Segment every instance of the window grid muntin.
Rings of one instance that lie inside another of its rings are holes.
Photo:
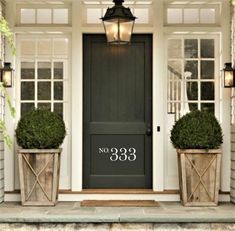
[[[95,26],[99,25],[98,24],[102,25],[102,21],[97,19],[97,22],[95,23],[88,23],[88,10],[91,9],[96,9],[101,10],[101,13],[100,18],[103,17],[108,7],[112,7],[114,5],[112,4],[108,4],[110,5],[104,4],[83,4],[83,16],[82,14],[83,19],[83,21],[82,19],[84,25]],[[130,8],[133,14],[135,15],[135,10],[138,9],[148,10],[148,22],[140,23],[136,19],[136,26],[147,25],[152,25],[152,17],[153,13],[152,8],[152,3],[150,4],[137,4],[125,5],[125,6]]]
[[[38,53],[38,42],[41,40],[45,40],[44,38],[38,39],[30,39],[20,40],[23,41],[30,41],[34,40],[35,51],[35,55],[21,55],[20,64],[20,71],[21,69],[21,63],[24,62],[34,62],[34,74],[35,78],[33,79],[21,79],[20,77],[20,105],[24,103],[30,103],[34,104],[34,107],[36,107],[41,103],[49,103],[52,111],[54,110],[54,105],[57,103],[62,103],[63,115],[64,115],[66,107],[68,107],[66,105],[68,102],[66,98],[65,91],[67,84],[68,86],[68,81],[66,73],[67,72],[68,64],[67,60],[69,53],[65,59],[65,55],[61,55],[61,57],[55,57],[54,52],[54,42],[58,40],[68,40],[68,38],[61,37],[59,38],[50,38],[53,47],[51,57],[47,56],[39,56]],[[34,95],[34,100],[21,100],[21,83],[23,83],[24,82],[30,82],[34,83],[35,90]],[[50,82],[51,84],[51,93],[50,100],[39,100],[38,97],[38,83],[40,83],[41,82]],[[38,76],[38,63],[40,62],[50,62],[51,74],[50,78],[44,79],[39,79]],[[63,93],[62,100],[55,100],[54,97],[54,83],[56,82],[62,82],[63,84]],[[55,79],[54,76],[54,63],[57,63],[55,62],[59,62],[63,63],[63,79]],[[20,115],[21,113],[21,106],[20,107]]]
[[[219,3],[217,4],[176,4],[166,4],[164,7],[164,24],[167,25],[175,25],[173,26],[181,25],[179,26],[186,25],[193,25],[208,26],[215,25],[219,24],[220,20],[220,14],[219,16],[220,9],[220,5]],[[187,23],[184,22],[184,10],[187,9],[198,9],[198,18],[199,22]],[[168,23],[168,9],[177,9],[181,10],[181,14],[182,22],[180,23]],[[214,11],[214,22],[212,23],[205,23],[201,21],[201,11],[206,9],[213,9]]]
[[[21,79],[21,83],[24,82],[30,82],[34,83],[35,91],[34,96],[34,100],[21,100],[21,103],[34,103],[35,107],[39,106],[38,105],[38,103],[51,103],[51,109],[53,112],[54,103],[64,103],[67,101],[63,100],[55,100],[54,97],[54,86],[56,82],[63,82],[63,83],[67,80],[61,79],[54,79],[54,63],[59,61],[56,59],[54,59],[50,60],[51,66],[51,78],[49,79],[39,79],[38,76],[38,62],[44,61],[46,62],[50,61],[48,59],[42,60],[44,59],[35,59],[35,78],[33,79]],[[50,82],[51,84],[51,96],[50,100],[39,100],[38,97],[38,83],[42,83],[40,82]],[[63,88],[63,94],[62,98],[64,98],[64,85]],[[64,73],[65,69],[63,66],[63,71]],[[65,62],[63,62],[63,63],[65,67]],[[60,62],[62,62],[61,59]]]
[[[32,25],[44,26],[47,25],[56,26],[69,26],[71,25],[72,17],[72,12],[71,5],[69,4],[63,4],[59,5],[53,4],[48,5],[40,4],[17,4],[17,9],[16,7],[17,15],[16,21],[17,25],[29,26]],[[37,23],[37,18],[38,10],[42,10],[40,9],[46,9],[51,10],[51,23]],[[58,10],[56,9],[66,9],[68,12],[67,23],[54,23],[54,10]],[[21,11],[23,9],[35,10],[34,22],[32,23],[21,23],[21,16],[22,18]]]
[[[202,37],[196,37],[198,36],[193,37],[189,36],[190,37],[184,36],[186,37],[169,37],[167,41],[168,41],[167,50],[169,49],[168,45],[170,40],[181,40],[181,55],[177,58],[169,58],[169,54],[167,55],[168,65],[170,61],[179,61],[181,64],[181,76],[185,75],[184,74],[185,68],[185,61],[190,59],[190,61],[194,60],[198,62],[198,69],[197,67],[198,74],[198,78],[196,79],[185,80],[184,76],[182,80],[172,80],[168,72],[167,77],[167,108],[168,114],[175,114],[175,120],[181,117],[184,113],[187,104],[192,103],[197,103],[198,110],[201,110],[202,104],[209,103],[214,104],[214,113],[217,114],[217,107],[216,103],[217,99],[217,93],[218,89],[217,85],[218,79],[217,81],[218,76],[216,68],[217,64],[216,55],[215,53],[217,45],[216,40],[217,39],[206,36]],[[214,42],[214,58],[201,58],[201,40],[205,40],[208,39],[212,39]],[[211,79],[201,79],[201,61],[205,60],[214,61],[214,77]],[[198,57],[196,58],[185,58],[185,40],[197,39],[197,43],[198,51],[197,49]],[[201,91],[201,83],[206,83],[214,83],[214,100],[202,100]],[[175,93],[169,93],[171,90],[170,85],[174,83],[181,84],[181,89],[186,89],[181,97],[184,99],[179,100],[179,98],[175,100],[169,100],[170,95],[172,95]],[[186,87],[189,82],[196,82],[198,85],[197,93],[198,91],[197,100],[186,100],[187,88]],[[180,108],[182,109],[178,113],[178,114],[174,111]],[[173,112],[169,111],[173,109]]]

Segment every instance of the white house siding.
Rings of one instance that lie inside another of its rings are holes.
[[[231,201],[235,203],[235,126],[233,125],[232,124],[231,132],[232,134],[231,135],[232,139],[231,144],[231,149],[232,153],[231,158],[232,163],[231,164]],[[233,105],[233,109],[234,111],[234,107]]]
[[[2,133],[0,135],[0,202],[2,202],[4,198],[4,144],[3,140]],[[4,98],[2,94],[1,93],[0,100],[0,117],[3,118],[4,118]]]
[[[2,133],[0,133],[0,202],[2,202],[4,198],[4,145]],[[4,119],[4,96],[1,92],[0,94],[0,118],[3,119]],[[0,59],[3,60],[4,54],[4,46],[2,37],[0,37]],[[0,2],[0,15],[4,15],[5,2],[6,1],[2,0]]]
[[[231,123],[232,121],[231,126],[231,201],[235,203],[235,90],[233,89],[232,88],[231,95]],[[232,39],[231,46],[232,46],[231,48],[232,54],[231,52],[233,63],[235,62],[235,20],[235,6],[233,6],[232,9],[231,16],[232,14],[231,29],[231,41]]]

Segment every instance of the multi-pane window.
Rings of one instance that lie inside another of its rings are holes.
[[[166,7],[166,24],[202,24],[200,25],[216,24],[218,19],[219,10],[219,6],[217,5],[199,5],[195,4],[191,5],[180,5],[172,4]]]
[[[112,7],[113,5],[112,1],[93,1],[85,0],[87,1],[83,1],[84,7],[85,16],[83,20],[85,25],[86,24],[101,24],[101,20],[100,19],[105,13],[107,9],[107,7]],[[151,11],[152,1],[141,0],[139,1],[134,0],[132,1],[125,1],[124,4],[126,7],[130,7],[130,8],[133,13],[133,14],[137,16],[136,23],[137,24],[141,25],[142,24],[146,25],[151,23]]]
[[[51,24],[66,25],[70,24],[71,20],[71,11],[69,7],[65,6],[53,6],[50,8],[46,7],[42,8],[40,8],[41,6],[35,7],[37,6],[31,5],[33,6],[19,6],[18,9],[18,16],[19,14],[18,24],[26,25],[35,24],[42,25],[47,24],[45,25]]]
[[[216,40],[213,38],[173,38],[168,40],[168,110],[168,114],[175,114],[175,119],[177,119],[184,114],[193,110],[206,110],[212,113],[215,113],[216,94],[216,85],[218,82],[218,77],[217,62],[215,53],[216,49]]]
[[[49,39],[35,39],[21,40],[20,47],[21,45],[20,71],[20,88],[21,116],[33,108],[45,108],[56,112],[60,115],[63,116],[65,105],[66,104],[65,89],[67,85],[67,78],[68,38],[53,38]]]

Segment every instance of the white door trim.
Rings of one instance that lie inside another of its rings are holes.
[[[78,16],[81,15],[82,3],[79,1],[73,0],[73,14],[72,23],[73,27],[72,34],[72,116],[72,176],[71,187],[72,191],[82,191],[83,187],[83,71],[83,56],[82,58],[83,48],[82,40],[83,38],[83,33],[104,33],[103,28],[93,30],[82,26],[82,19]],[[164,83],[163,79],[164,73],[164,61],[163,57],[164,51],[161,51],[164,43],[162,23],[163,21],[163,0],[159,0],[152,5],[156,12],[154,19],[155,26],[150,29],[149,28],[144,32],[143,28],[137,29],[136,28],[135,33],[153,33],[153,191],[163,191],[164,187],[164,163],[163,165],[164,157],[163,143],[164,137],[163,138],[164,131],[164,120],[163,116],[164,108],[164,101],[158,99],[164,99]],[[161,131],[157,133],[157,126],[160,126]]]

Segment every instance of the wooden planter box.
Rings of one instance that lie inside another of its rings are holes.
[[[235,157],[233,156],[232,155],[231,166],[231,189],[230,194],[231,198],[231,202],[235,203]]]
[[[217,149],[208,150],[194,149],[191,150],[187,149],[183,150],[179,149],[177,150],[178,162],[179,177],[180,193],[181,201],[184,206],[217,206],[218,204],[219,191],[220,181],[221,150]]]
[[[60,156],[62,149],[22,149],[18,151],[19,172],[20,182],[21,196],[22,206],[53,206],[57,203],[58,197],[58,193],[60,170]]]

